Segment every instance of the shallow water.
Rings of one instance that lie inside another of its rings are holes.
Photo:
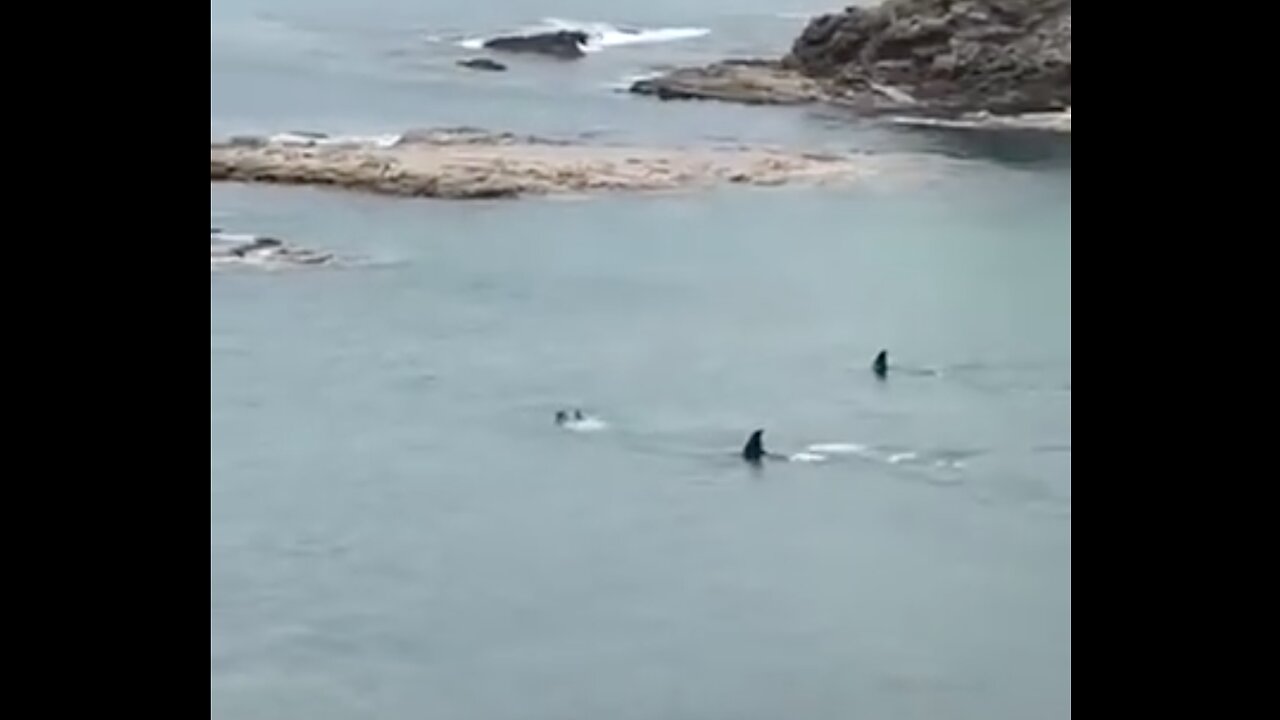
[[[1070,139],[875,128],[824,112],[654,102],[609,92],[607,83],[653,64],[783,49],[802,22],[776,14],[816,9],[812,3],[648,3],[603,19],[594,4],[505,2],[462,8],[394,0],[367,3],[235,2],[211,5],[211,133],[307,129],[358,133],[447,124],[673,143],[727,139],[936,154],[923,177],[868,182],[852,189],[741,189],[669,195],[462,203],[394,200],[316,191],[211,185],[211,224],[233,231],[271,235],[344,258],[339,266],[287,272],[211,272],[211,718],[259,718],[1067,718],[1070,713],[1071,514]],[[524,26],[547,16],[712,31],[705,39],[608,49],[573,67],[530,62],[502,77],[453,69],[466,51],[425,36],[465,37]],[[734,453],[757,426],[773,451],[821,461],[744,467]],[[589,433],[556,428],[551,417],[561,407],[580,407],[602,422]],[[882,384],[868,370],[882,346],[902,368]]]

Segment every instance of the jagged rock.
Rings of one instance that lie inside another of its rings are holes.
[[[584,48],[590,40],[587,33],[580,31],[561,30],[553,32],[541,33],[524,36],[508,36],[494,38],[486,41],[483,46],[489,49],[515,53],[528,53],[539,54],[562,59],[577,59],[585,56]]]
[[[985,110],[999,114],[1065,110],[1071,103],[1071,0],[890,0],[875,8],[850,7],[843,12],[814,19],[795,42],[783,65],[810,77],[841,87],[860,81],[881,83],[897,87],[931,110],[956,112]]]
[[[795,41],[789,54],[778,61],[728,61],[700,68],[682,68],[634,84],[630,91],[666,99],[712,99],[754,104],[792,104],[821,101],[843,105],[870,112],[890,111],[942,117],[977,112],[1004,114],[1068,111],[1071,103],[1071,0],[890,0],[875,8],[852,7],[813,19]]]

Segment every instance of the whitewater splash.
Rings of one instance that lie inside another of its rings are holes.
[[[820,443],[807,446],[804,451],[790,456],[791,462],[823,463],[838,457],[856,457],[863,460],[895,466],[906,466],[957,471],[965,468],[969,459],[979,456],[981,452],[943,449],[931,450],[912,450],[903,448],[881,447],[877,448],[857,443]]]
[[[962,130],[1027,130],[1067,134],[1071,134],[1071,109],[1058,112],[1029,113],[1018,115],[1000,116],[985,112],[971,113],[956,119],[947,119],[920,117],[892,117],[887,120],[891,123],[902,126]]]
[[[275,270],[296,267],[326,265],[333,261],[333,255],[290,245],[274,238],[244,233],[230,233],[211,227],[210,238],[210,270],[250,267],[267,270]]]
[[[521,35],[562,31],[580,31],[586,33],[589,38],[587,45],[583,47],[584,52],[595,53],[610,48],[630,45],[664,43],[696,39],[710,34],[711,29],[694,27],[644,28],[621,27],[601,22],[584,22],[555,18],[545,18],[539,24],[519,30],[514,33]],[[485,42],[493,38],[467,38],[459,43],[461,47],[471,50],[483,50]]]
[[[608,429],[609,425],[602,419],[590,416],[585,416],[581,420],[573,419],[567,420],[563,425],[564,429],[574,432],[583,433],[589,433],[602,432]]]
[[[318,133],[294,131],[275,134],[266,139],[268,143],[274,145],[305,147],[334,147],[339,146],[389,148],[395,146],[402,138],[402,134],[358,135],[346,135],[332,136],[322,133]]]

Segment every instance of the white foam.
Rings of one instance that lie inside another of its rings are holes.
[[[801,452],[793,454],[789,458],[789,462],[800,463],[821,463],[826,461],[827,457],[821,454],[810,452]]]
[[[915,452],[904,452],[895,454],[888,456],[888,462],[895,465],[916,460],[919,459],[919,454]]]
[[[589,39],[583,50],[588,53],[599,52],[607,48],[641,44],[650,44],[683,41],[703,37],[711,33],[710,28],[692,27],[645,28],[624,28],[601,22],[586,22],[557,18],[544,18],[540,25],[523,29],[511,35],[521,35],[561,31],[581,31],[587,34]],[[460,47],[470,50],[481,50],[488,38],[468,38],[457,43]]]
[[[957,129],[986,130],[1036,130],[1071,134],[1071,112],[1069,108],[1062,112],[1031,113],[1011,116],[998,116],[983,112],[967,115],[957,119],[949,119],[918,117],[893,117],[888,120],[897,125]]]
[[[564,427],[570,431],[586,433],[601,432],[608,429],[608,424],[600,419],[592,417],[585,417],[581,420],[570,420],[564,423]]]
[[[386,148],[392,147],[403,137],[399,134],[362,135],[314,136],[287,132],[273,135],[268,138],[269,144],[301,146],[352,146]]]
[[[853,455],[865,453],[867,449],[866,446],[853,443],[828,443],[811,445],[807,448],[808,452],[831,455]]]
[[[212,271],[223,267],[249,267],[271,270],[323,265],[334,259],[331,254],[310,251],[277,243],[260,246],[254,244],[271,238],[253,234],[220,232],[211,232],[210,240],[211,246],[210,266]]]
[[[211,233],[210,242],[234,244],[243,244],[252,243],[258,240],[258,236],[250,234],[229,233],[223,232]]]

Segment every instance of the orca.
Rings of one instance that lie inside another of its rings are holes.
[[[872,369],[876,376],[881,380],[886,379],[888,372],[888,356],[886,350],[882,350],[876,357],[872,365]]]
[[[787,460],[785,456],[776,455],[765,450],[763,440],[764,430],[757,430],[750,437],[747,443],[742,450],[742,456],[745,461],[754,465],[760,465],[765,459],[778,460]]]

